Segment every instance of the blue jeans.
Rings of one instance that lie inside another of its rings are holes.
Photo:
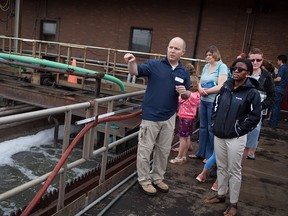
[[[210,170],[212,167],[216,162],[216,159],[214,151],[213,153],[209,159],[207,161],[204,167],[208,170]]]
[[[262,123],[261,120],[260,121],[257,126],[258,127],[256,127],[251,131],[247,134],[247,137],[246,148],[257,148],[258,144],[258,141],[261,128]]]
[[[274,128],[278,126],[278,122],[279,122],[281,106],[283,98],[284,95],[282,91],[278,91],[276,87],[275,101],[273,105],[272,104],[271,115],[269,122],[269,125]]]
[[[201,99],[200,108],[200,119],[199,138],[199,146],[198,151],[196,155],[199,157],[206,158],[208,159],[213,154],[214,150],[214,136],[211,125],[211,119],[213,104],[213,102],[209,102],[203,101]]]

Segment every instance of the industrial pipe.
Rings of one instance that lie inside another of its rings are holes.
[[[67,71],[72,71],[84,73],[89,74],[97,74],[98,72],[91,70],[79,67],[61,63],[47,60],[46,59],[42,59],[24,56],[14,55],[12,54],[0,53],[0,58],[8,59],[27,63],[43,65],[60,69],[63,69]],[[104,79],[112,82],[117,84],[120,88],[121,92],[125,92],[125,87],[122,81],[116,77],[105,74],[103,78]]]

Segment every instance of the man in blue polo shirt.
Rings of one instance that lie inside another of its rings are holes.
[[[128,70],[131,75],[142,76],[146,76],[148,79],[147,87],[142,105],[142,120],[139,131],[138,141],[137,164],[137,169],[139,186],[145,194],[152,195],[156,195],[157,190],[164,192],[169,192],[169,187],[163,181],[166,170],[168,157],[170,152],[174,132],[176,115],[178,104],[178,97],[180,93],[182,98],[188,98],[190,95],[190,78],[189,73],[185,67],[179,62],[180,58],[184,55],[186,46],[185,42],[182,38],[176,37],[169,42],[167,50],[167,56],[164,58],[150,60],[143,64],[137,65],[135,55],[128,53],[123,56],[128,65]],[[150,156],[153,151],[153,162],[152,169],[150,172]]]
[[[287,57],[286,55],[279,55],[277,58],[277,62],[280,67],[276,76],[276,78],[274,78],[275,86],[275,92],[276,92],[275,96],[275,101],[271,109],[271,116],[269,122],[270,127],[275,128],[278,126],[279,119],[280,115],[281,106],[283,98],[286,93],[286,88],[288,80],[288,72]]]

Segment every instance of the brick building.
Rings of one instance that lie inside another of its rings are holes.
[[[287,1],[283,0],[274,1],[270,0],[221,0],[217,1],[205,0],[151,1],[111,0],[101,1],[87,0],[83,1],[55,0],[31,0],[27,1],[19,0],[1,0],[0,24],[0,35],[15,36],[15,5],[21,1],[19,24],[19,37],[24,38],[48,40],[71,43],[127,50],[130,49],[165,54],[168,41],[175,36],[179,36],[185,39],[187,43],[187,51],[185,57],[204,59],[204,53],[208,46],[213,44],[217,46],[221,52],[223,61],[229,65],[240,52],[248,52],[251,47],[258,47],[263,50],[265,58],[271,61],[275,64],[278,54],[288,54],[288,30]]]

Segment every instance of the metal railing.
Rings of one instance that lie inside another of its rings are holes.
[[[98,118],[105,117],[109,115],[117,114],[121,113],[121,109],[116,112],[112,112],[115,108],[114,103],[116,101],[138,96],[143,96],[145,90],[136,92],[123,94],[119,95],[96,99],[92,102],[88,102],[53,108],[9,116],[3,117],[0,118],[0,125],[4,125],[13,122],[19,122],[19,121],[35,119],[46,117],[52,115],[64,113],[65,117],[63,143],[62,151],[65,152],[69,145],[70,131],[72,112],[74,110],[86,108],[87,109],[86,116],[89,121],[91,121],[91,116],[98,116]],[[106,167],[108,154],[108,150],[129,140],[137,136],[138,132],[132,134],[119,139],[116,141],[109,144],[110,131],[109,133],[110,123],[106,121],[105,130],[105,134],[103,146],[94,151],[94,143],[96,131],[95,127],[91,128],[84,136],[84,143],[82,149],[82,158],[74,161],[68,164],[65,162],[62,168],[59,170],[58,175],[60,175],[59,186],[59,192],[57,210],[63,209],[64,205],[65,184],[67,171],[84,163],[90,158],[102,154],[101,172],[99,182],[100,183],[105,182]],[[35,179],[20,185],[5,192],[0,195],[0,201],[10,198],[32,187],[40,184],[46,180],[51,175],[51,171]],[[98,108],[100,104],[104,104],[108,107],[107,114],[99,115]],[[127,112],[128,107],[122,111]],[[135,107],[131,107],[131,111],[135,109]]]
[[[128,76],[127,64],[124,63],[123,57],[125,53],[130,52],[138,56],[136,61],[139,63],[152,59],[163,57],[166,55],[161,54],[149,53],[132,51],[108,48],[75,44],[31,39],[19,38],[0,36],[1,44],[0,49],[2,52],[19,55],[30,56],[37,58],[42,58],[57,61],[57,62],[70,64],[73,58],[77,60],[77,64],[81,64],[81,67],[106,73],[114,76],[118,75]],[[196,71],[197,75],[201,74],[202,69],[205,62],[204,60],[184,57],[180,59],[183,65],[187,63],[193,63]],[[14,44],[18,44],[19,49],[14,49]]]

